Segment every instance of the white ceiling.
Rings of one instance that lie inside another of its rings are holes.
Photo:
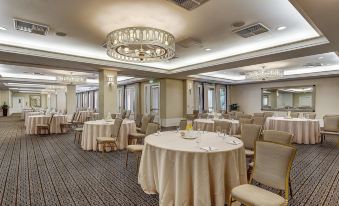
[[[317,76],[321,76],[333,74],[339,74],[339,57],[334,52],[326,53],[298,58],[290,59],[282,61],[270,62],[264,64],[260,64],[242,67],[211,72],[206,73],[202,73],[198,75],[193,75],[190,77],[200,78],[204,78],[232,83],[243,83],[256,82],[251,80],[246,80],[245,76],[246,72],[248,72],[262,69],[263,65],[267,69],[279,69],[284,70],[284,77],[278,80],[287,79],[305,77]]]
[[[108,61],[115,61],[108,57],[101,45],[110,31],[123,27],[138,26],[146,26],[159,28],[171,32],[178,41],[188,38],[199,39],[202,43],[202,47],[184,49],[178,46],[177,51],[178,58],[169,62],[147,64],[146,67],[170,70],[190,66],[194,69],[196,64],[209,62],[213,60],[222,59],[229,62],[228,57],[256,51],[261,51],[260,55],[264,55],[263,49],[275,47],[273,53],[281,51],[276,47],[288,44],[293,49],[293,43],[321,37],[317,32],[287,0],[226,0],[212,0],[193,11],[187,11],[165,0],[143,0],[141,4],[131,0],[75,0],[71,1],[61,0],[38,1],[34,0],[0,0],[0,27],[6,27],[7,31],[0,31],[0,44],[29,48]],[[260,22],[269,28],[271,32],[245,39],[234,34],[231,24],[238,21],[243,21],[248,25]],[[13,27],[13,18],[32,21],[50,26],[51,30],[47,36],[43,36],[16,31]],[[67,37],[59,37],[54,34],[58,31],[67,33]],[[277,31],[278,26],[287,26],[285,30]],[[302,46],[299,43],[298,47],[308,46],[309,42],[304,42]],[[205,51],[205,48],[210,48],[210,51]]]

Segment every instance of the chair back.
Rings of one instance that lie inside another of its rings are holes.
[[[141,114],[136,114],[135,121],[137,127],[141,127],[141,122],[143,115]]]
[[[158,130],[159,128],[160,130],[160,125],[157,123],[148,123],[146,131],[146,136],[152,134],[156,133]]]
[[[324,131],[333,132],[339,132],[339,115],[325,115],[324,118]]]
[[[223,112],[222,117],[225,119],[230,119],[230,114],[224,113]]]
[[[255,143],[259,138],[261,131],[262,127],[260,125],[248,124],[244,124],[242,125],[241,126],[241,140],[243,141],[244,145],[245,148],[248,149],[253,150],[255,146]]]
[[[263,133],[263,139],[264,141],[268,141],[276,143],[284,144],[288,145],[291,144],[293,136],[293,134],[286,132],[282,131],[270,130],[264,130]]]
[[[299,116],[299,112],[291,112],[290,116],[292,117],[290,118],[298,118]]]
[[[219,120],[214,120],[214,132],[217,132],[218,129],[220,129],[219,131],[225,134],[229,134],[230,133],[231,123],[231,122]]]
[[[264,116],[265,118],[269,117],[273,117],[274,113],[275,112],[264,112]]]
[[[208,117],[208,113],[202,113],[200,116],[200,118],[205,119],[209,118]]]
[[[253,124],[259,125],[263,126],[265,124],[266,118],[262,116],[258,117],[260,116],[254,116],[253,119]]]
[[[53,120],[54,114],[51,114],[51,115],[48,121],[47,125],[50,126]]]
[[[74,122],[75,120],[75,119],[77,112],[74,112],[72,115],[71,122]]]
[[[150,121],[150,115],[145,115],[142,117],[141,124],[141,133],[145,134],[146,132],[147,126]]]
[[[304,117],[308,119],[315,119],[316,117],[316,113],[314,112],[307,112],[309,113],[304,113]]]
[[[149,122],[154,122],[155,116],[154,114],[150,114],[149,117]]]
[[[126,110],[123,110],[121,113],[121,119],[125,119],[126,118],[126,114],[127,114]]]
[[[198,118],[199,112],[199,110],[193,110],[193,114],[195,118]]]
[[[252,124],[253,123],[253,119],[244,118],[240,118],[239,120],[239,124]]]
[[[114,138],[117,138],[119,134],[120,130],[123,120],[123,119],[118,118],[114,120],[113,130],[112,131],[112,135],[110,135]]]
[[[187,120],[181,120],[179,124],[180,131],[181,130],[185,130],[187,125]]]
[[[290,145],[286,145],[270,142],[261,141],[257,141],[255,149],[254,165],[253,174],[251,180],[253,179],[258,182],[268,186],[276,189],[285,191],[285,199],[288,199],[288,186],[290,173],[292,165],[296,152],[296,148]]]
[[[264,117],[264,113],[255,113],[254,112],[253,117]]]
[[[129,119],[129,118],[131,114],[131,110],[127,110],[125,117],[125,118]]]
[[[238,114],[236,117],[236,119],[246,118],[247,119],[251,119],[252,117],[252,115],[248,114]]]
[[[73,121],[77,121],[79,119],[80,113],[81,112],[76,112],[75,115],[74,119],[73,120]]]

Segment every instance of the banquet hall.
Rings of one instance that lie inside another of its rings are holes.
[[[47,0],[0,0],[0,205],[73,205],[214,206],[280,206],[339,205],[339,1],[333,0],[141,0]]]

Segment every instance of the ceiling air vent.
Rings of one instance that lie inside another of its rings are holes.
[[[236,30],[233,32],[244,38],[246,38],[261,34],[269,31],[269,29],[267,27],[260,23],[258,23],[244,28],[238,29],[240,30]]]
[[[179,6],[185,9],[190,11],[197,8],[206,2],[210,0],[167,0],[173,2]]]
[[[178,45],[184,48],[198,47],[202,46],[201,43],[201,41],[196,39],[191,38],[187,38],[185,39],[180,41],[176,43]]]
[[[14,20],[14,25],[16,30],[21,31],[27,32],[35,34],[42,35],[46,36],[49,30],[49,27],[44,25],[34,23],[26,21],[15,19]]]

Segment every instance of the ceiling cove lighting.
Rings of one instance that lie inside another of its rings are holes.
[[[248,72],[245,74],[247,80],[253,80],[262,81],[273,80],[281,78],[284,76],[284,70],[278,69],[265,69],[264,65],[262,68],[262,69],[254,71]]]
[[[4,72],[0,72],[0,76],[6,78],[17,78],[39,80],[54,80],[55,82],[56,78],[57,77],[51,76],[42,75],[26,74],[10,73]]]
[[[284,75],[288,76],[289,75],[295,75],[306,74],[322,72],[338,71],[339,69],[339,65],[333,65],[329,66],[323,66],[308,68],[295,69],[291,70],[286,70],[284,71]]]
[[[113,31],[107,35],[107,55],[115,59],[120,61],[141,63],[145,63],[165,61],[175,56],[175,39],[173,35],[165,31],[159,29],[147,27],[128,27]]]

